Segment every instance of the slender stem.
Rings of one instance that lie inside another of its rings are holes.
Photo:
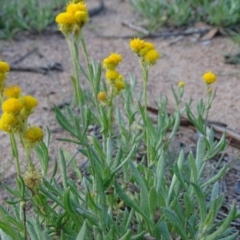
[[[78,57],[77,42],[67,37],[66,39],[68,44],[72,60],[74,68],[74,79],[72,79],[73,81],[75,96],[77,103],[81,108],[84,104],[83,100],[84,102],[83,92],[80,86],[79,81],[79,74]]]
[[[145,119],[147,116],[147,90],[148,74],[148,67],[141,61],[142,76],[143,80],[143,86],[144,102],[144,109]],[[145,126],[144,130],[144,134],[146,143],[147,153],[147,160],[149,166],[150,164],[150,153],[149,148],[150,140],[148,134],[148,130],[146,126]]]
[[[19,177],[21,176],[20,165],[19,161],[18,150],[15,137],[14,133],[11,133],[10,136],[11,143],[12,153],[14,157],[15,161],[16,168],[17,172],[17,176]]]
[[[209,88],[207,88],[207,105],[206,110],[205,125],[205,134],[207,134],[206,130],[207,130],[208,119],[209,113],[211,106],[211,93],[209,92]]]
[[[110,97],[109,106],[108,113],[109,127],[108,125],[109,129],[108,130],[110,140],[112,137],[112,128],[113,118],[114,120],[113,115],[113,107],[114,103],[113,88],[114,87],[110,86]]]
[[[144,98],[144,102],[145,114],[147,114],[147,90],[148,74],[148,69],[146,65],[145,64],[141,64],[142,70],[143,84]]]
[[[26,220],[26,201],[23,199],[21,202],[21,212],[23,224],[24,229],[23,230],[23,236],[25,240],[27,240],[27,235]]]

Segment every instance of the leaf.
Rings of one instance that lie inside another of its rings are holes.
[[[63,183],[63,186],[65,190],[67,187],[67,175],[66,164],[66,160],[63,152],[61,148],[59,150],[60,167],[61,171],[61,175]]]
[[[1,225],[0,227],[0,239],[3,240],[13,240],[13,238],[4,232],[1,228]]]
[[[86,239],[87,231],[87,224],[86,220],[85,220],[77,236],[76,240],[81,240]]]
[[[152,122],[148,115],[146,114],[145,113],[144,107],[142,107],[140,103],[138,103],[139,107],[144,123],[144,124],[146,128],[150,133],[153,138],[153,139],[157,139],[158,137],[156,131]]]
[[[153,185],[150,189],[149,194],[149,210],[151,218],[151,220],[154,220],[154,217],[157,205],[157,194],[156,190],[154,186]]]
[[[206,240],[213,240],[217,239],[219,235],[225,231],[230,225],[231,223],[235,218],[235,217],[237,210],[235,204],[231,209],[228,215],[225,219],[223,223],[218,227],[216,231],[206,237]]]
[[[217,174],[212,177],[212,178],[208,180],[204,183],[201,185],[201,189],[202,188],[216,182],[217,181],[225,174],[228,169],[229,168],[225,165],[224,165]]]
[[[170,236],[170,235],[167,225],[165,221],[161,221],[159,224],[159,231],[163,240],[166,239],[171,239]]]
[[[190,183],[193,185],[194,191],[197,197],[199,209],[200,213],[201,223],[205,223],[204,222],[206,218],[206,207],[205,198],[201,189],[197,184],[193,183]]]
[[[130,240],[138,240],[143,239],[144,235],[145,235],[146,231],[144,231],[140,232],[140,233],[136,235],[131,237]]]
[[[138,205],[125,193],[116,180],[115,181],[114,185],[116,190],[116,191],[119,196],[124,202],[127,205],[131,207],[136,211],[142,215],[145,220],[150,223],[150,220],[148,218]]]
[[[64,208],[67,212],[68,214],[74,222],[76,225],[81,224],[81,220],[79,215],[77,214],[76,213],[75,208],[73,201],[70,197],[70,188],[68,187],[64,194],[63,199]],[[77,207],[77,204],[76,205]]]
[[[132,171],[132,174],[136,181],[137,181],[141,188],[141,193],[140,191],[141,196],[140,197],[141,201],[141,205],[142,209],[144,212],[148,217],[150,216],[149,211],[149,199],[148,197],[149,195],[147,186],[143,178],[139,172],[138,170],[133,163],[134,162],[130,162],[130,166]]]
[[[3,182],[2,183],[3,187],[14,196],[20,199],[21,199],[21,195],[20,192],[11,188],[6,184]]]
[[[163,178],[165,174],[165,158],[164,153],[161,153],[160,157],[157,162],[157,165],[156,176],[154,177],[156,189],[158,196],[161,194],[162,182]]]
[[[118,239],[121,240],[130,240],[131,238],[132,232],[130,228],[121,238]]]
[[[131,159],[133,155],[136,151],[137,146],[135,145],[137,144],[134,144],[130,152],[126,158],[113,170],[112,171],[113,176],[128,160],[129,162],[129,159]]]
[[[185,229],[183,225],[182,224],[182,223],[178,217],[175,212],[168,208],[162,208],[163,213],[164,215],[171,224],[171,225],[175,227],[178,233],[179,233],[183,240],[188,240],[188,238],[186,234],[183,229]]]

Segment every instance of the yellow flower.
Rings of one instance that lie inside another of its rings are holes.
[[[81,11],[88,12],[88,10],[85,4],[81,2],[77,3],[69,3],[66,9],[66,12],[69,13],[74,14],[78,11]]]
[[[34,167],[29,167],[27,171],[24,173],[23,180],[25,184],[29,189],[33,191],[37,191],[38,187],[39,188],[41,181],[41,179],[42,177],[40,172],[35,170]]]
[[[38,103],[37,99],[29,95],[25,95],[27,96],[23,96],[23,103],[24,107],[28,110],[31,110],[38,105]]]
[[[5,132],[10,133],[11,133],[18,130],[19,128],[19,121],[16,117],[11,114],[5,113],[3,113],[0,119],[0,129]]]
[[[144,42],[144,47],[139,51],[139,55],[144,56],[148,51],[153,50],[155,49],[154,45],[152,43],[148,42]]]
[[[78,11],[74,14],[77,24],[78,22],[79,27],[82,27],[88,20],[88,13],[85,11]]]
[[[21,92],[21,88],[17,85],[11,85],[13,86],[8,86],[10,87],[5,88],[4,93],[5,96],[9,98],[17,98],[19,97]]]
[[[135,39],[130,40],[130,46],[133,52],[137,53],[138,54],[141,52],[139,51],[145,47],[145,43],[144,40],[142,40],[138,38],[133,38]]]
[[[5,72],[9,72],[10,71],[10,67],[9,64],[3,61],[0,61],[0,72],[4,73]]]
[[[98,101],[99,101],[103,104],[105,105],[107,102],[108,96],[107,98],[107,93],[104,91],[102,91],[98,93],[97,97]]]
[[[115,80],[119,77],[120,74],[115,70],[107,70],[106,75],[106,79],[110,82],[108,83],[113,84]]]
[[[59,24],[67,24],[71,25],[76,23],[76,19],[74,15],[70,13],[66,12],[65,12],[58,14],[56,17],[55,21]]]
[[[124,81],[117,79],[115,82],[114,86],[117,91],[118,92],[119,92],[124,89],[125,89],[125,85]]]
[[[37,126],[32,126],[34,127],[30,127],[26,132],[24,136],[26,143],[30,145],[31,146],[35,146],[35,144],[36,144],[43,140],[43,136],[44,136],[42,129]]]
[[[179,87],[181,88],[185,86],[185,82],[184,81],[180,81],[178,84]]]
[[[23,107],[23,104],[21,100],[19,99],[14,98],[11,98],[7,99],[7,100],[3,102],[2,106],[3,112],[10,113],[8,114],[18,115]]]
[[[84,3],[86,1],[82,0],[70,0],[70,3]]]
[[[144,60],[146,63],[146,64],[150,65],[154,65],[159,58],[160,57],[159,53],[155,50],[151,50],[147,52],[144,56]]]
[[[103,61],[103,67],[110,70],[111,68],[112,70],[116,68],[119,63],[122,62],[122,56],[120,54],[116,53],[113,53],[108,56],[110,57],[105,58]]]
[[[215,74],[212,72],[206,72],[202,77],[204,81],[207,85],[209,85],[217,81],[215,80],[217,79]]]
[[[80,30],[83,26],[88,20],[89,16],[88,15],[88,11],[86,6],[82,1],[77,3],[71,2],[69,3],[66,9],[66,12],[61,12],[63,13],[58,14],[55,20],[58,23],[60,31],[61,31],[65,34],[69,34],[73,32],[74,34],[78,34]]]

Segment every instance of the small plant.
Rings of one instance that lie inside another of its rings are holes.
[[[62,8],[67,2],[64,0],[39,1],[35,0],[20,0],[22,1],[14,0],[10,1],[5,1],[1,4],[0,15],[0,38],[7,39],[11,39],[17,32],[26,30],[30,31],[39,32],[43,31],[48,25],[54,22],[53,12],[57,10]]]
[[[214,26],[225,29],[231,28],[238,25],[240,21],[240,2],[233,0],[226,1],[222,0],[211,1],[207,0],[193,0],[189,1],[179,0],[172,0],[168,1],[162,0],[154,0],[150,1],[140,0],[131,0],[130,2],[134,9],[142,16],[147,20],[147,26],[151,32],[155,32],[159,30],[163,25],[171,27],[180,27],[188,25],[201,21]]]
[[[214,96],[211,86],[216,80],[216,75],[210,71],[202,76],[207,88],[207,101],[200,100],[197,106],[197,115],[194,115],[188,103],[182,103],[185,85],[181,80],[177,87],[172,88],[176,103],[176,110],[170,116],[167,111],[167,99],[163,98],[157,103],[158,111],[157,123],[154,124],[148,114],[147,107],[148,98],[147,86],[153,65],[159,60],[160,55],[153,44],[140,39],[131,39],[130,48],[136,55],[141,67],[143,84],[143,101],[135,92],[133,78],[126,79],[117,71],[117,67],[124,59],[119,53],[112,53],[104,59],[102,63],[97,63],[89,56],[82,29],[88,20],[88,10],[83,1],[71,1],[67,6],[66,11],[59,14],[56,20],[68,43],[74,68],[73,84],[75,96],[75,109],[68,107],[64,110],[55,108],[56,118],[61,127],[69,133],[71,137],[58,139],[77,145],[77,152],[69,159],[67,152],[59,148],[59,156],[52,173],[48,170],[50,134],[48,130],[44,142],[42,130],[35,126],[28,126],[27,119],[36,105],[36,98],[23,96],[18,86],[5,87],[5,81],[10,68],[6,62],[0,62],[0,73],[2,86],[1,95],[3,113],[0,120],[0,129],[10,135],[13,157],[15,158],[17,175],[15,187],[2,184],[9,193],[9,198],[6,204],[0,206],[0,238],[19,239],[64,239],[129,240],[150,238],[164,240],[168,239],[203,240],[237,239],[238,235],[231,226],[231,222],[239,216],[236,206],[232,206],[226,218],[216,222],[216,218],[225,198],[219,188],[219,181],[228,169],[224,165],[217,174],[205,174],[209,161],[227,147],[224,134],[220,141],[215,141],[213,130],[207,128],[206,121]],[[179,127],[180,117],[184,112],[201,134],[197,144],[195,156],[192,152],[186,153],[182,150],[173,159],[169,157],[170,145]],[[86,157],[89,163],[84,174],[78,167],[79,163],[76,156],[79,152]],[[84,76],[88,80],[92,95],[86,99],[80,80]],[[87,64],[86,69],[78,62],[79,47],[80,45]],[[101,128],[100,136],[88,134],[92,123]],[[21,144],[26,151],[26,160],[19,159],[17,151]],[[75,172],[75,180],[69,177],[70,172]],[[40,162],[40,170],[36,166],[36,161]],[[106,72],[102,78],[102,67]],[[37,157],[32,154],[34,149]]]

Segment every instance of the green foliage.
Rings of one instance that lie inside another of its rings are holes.
[[[149,1],[143,0],[130,0],[131,4],[136,11],[147,20],[147,25],[150,31],[154,32],[158,30],[163,26],[175,27],[179,27],[195,23],[196,22],[201,21],[211,25],[223,28],[230,28],[235,26],[240,23],[240,2],[235,0],[231,0],[227,1],[223,0],[192,0],[188,1],[182,0],[172,0],[168,1],[164,0],[153,0]]]
[[[0,6],[1,4],[0,13],[0,38],[7,39],[11,39],[17,32],[25,30],[36,32],[40,32],[44,30],[48,25],[54,22],[55,15],[54,13],[60,9],[63,8],[66,3],[66,0],[53,0],[49,1],[27,0],[0,0]]]
[[[147,236],[157,239],[210,240],[237,239],[237,234],[231,226],[232,221],[239,216],[235,205],[230,206],[228,215],[220,221],[216,219],[220,210],[224,203],[224,196],[220,190],[219,183],[228,170],[225,165],[216,173],[207,173],[209,161],[223,152],[226,146],[225,133],[219,141],[215,141],[213,129],[207,128],[208,113],[215,95],[206,83],[207,100],[200,99],[197,104],[197,111],[192,111],[191,103],[181,103],[185,86],[172,87],[176,108],[172,114],[168,113],[166,96],[155,102],[158,113],[155,124],[147,112],[147,84],[151,66],[144,65],[144,59],[139,57],[142,69],[144,104],[136,92],[134,77],[129,77],[125,89],[118,93],[111,92],[109,103],[101,104],[97,98],[98,91],[114,87],[112,82],[107,86],[102,77],[102,71],[101,64],[90,59],[83,36],[80,31],[72,35],[66,36],[69,45],[74,67],[74,75],[72,79],[75,96],[76,106],[63,109],[55,108],[56,119],[60,126],[68,133],[68,137],[59,140],[76,145],[78,150],[73,156],[69,156],[69,151],[58,148],[58,156],[53,171],[49,173],[49,148],[51,144],[50,132],[48,129],[45,141],[40,143],[35,149],[41,172],[41,183],[35,182],[38,171],[34,167],[35,160],[28,150],[28,168],[23,177],[21,172],[18,151],[19,144],[15,138],[15,132],[10,135],[13,156],[16,162],[16,186],[12,187],[2,184],[9,194],[7,206],[0,206],[0,237],[6,239],[56,239],[71,240],[78,239],[111,240],[115,239],[128,240],[142,239]],[[181,114],[185,114],[201,134],[197,142],[196,153],[186,152],[182,149],[173,157],[168,154],[171,150],[170,145],[174,140],[179,127]],[[91,94],[85,94],[78,81],[84,75],[91,89]],[[85,172],[80,172],[77,154],[81,154],[90,163],[84,168]],[[86,60],[87,70],[78,62],[79,46],[81,46]],[[28,181],[33,180],[34,187],[26,184],[26,173],[31,174],[30,169],[36,175],[31,175]],[[89,130],[94,125],[101,129],[98,134],[90,134]],[[74,178],[69,177],[72,172],[76,173]]]

